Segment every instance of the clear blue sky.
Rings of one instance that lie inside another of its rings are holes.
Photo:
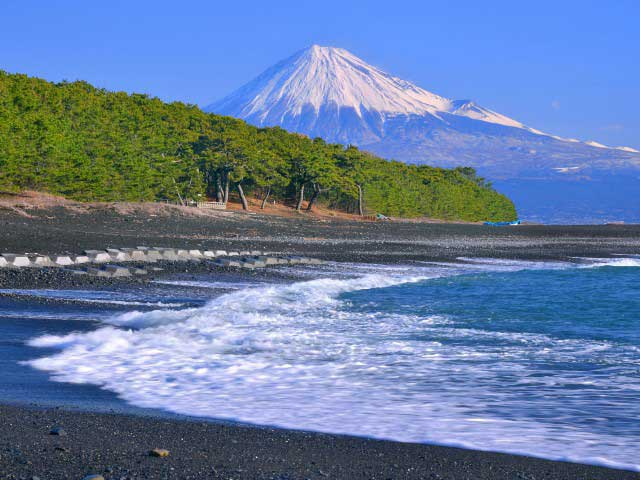
[[[3,0],[0,12],[0,69],[33,75],[56,81],[82,79],[107,89],[143,92],[162,98],[206,105],[232,91],[275,62],[313,43],[346,48],[370,63],[436,93],[453,98],[468,98],[537,128],[560,135],[640,148],[640,4],[637,0],[581,1],[565,0],[526,2],[512,1],[331,1],[163,1],[55,1]]]

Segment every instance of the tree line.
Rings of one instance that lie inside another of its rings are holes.
[[[12,191],[29,189],[44,191],[83,201],[147,201],[168,200],[181,202],[209,198],[227,203],[233,195],[247,208],[249,195],[260,199],[262,208],[272,199],[290,203],[296,209],[312,209],[321,202],[328,207],[360,215],[376,213],[407,217],[427,216],[436,218],[471,220],[511,220],[517,216],[511,200],[497,192],[471,168],[446,169],[388,161],[354,147],[327,143],[319,138],[313,139],[278,128],[257,128],[237,119],[205,113],[196,106],[178,102],[166,103],[146,95],[112,92],[96,88],[83,81],[54,83],[23,75],[0,72],[0,189]]]

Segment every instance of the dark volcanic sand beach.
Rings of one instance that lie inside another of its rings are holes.
[[[218,424],[193,420],[175,420],[164,417],[78,412],[70,408],[42,409],[32,406],[0,406],[3,423],[0,438],[0,478],[76,479],[91,473],[100,473],[107,479],[130,478],[364,479],[409,478],[424,479],[640,479],[637,473],[511,455],[264,428]],[[0,253],[79,253],[85,249],[132,247],[139,245],[220,249],[257,249],[276,252],[297,253],[338,261],[393,263],[415,260],[450,260],[460,257],[495,257],[529,259],[564,259],[571,256],[604,257],[616,254],[636,254],[640,252],[640,226],[528,226],[493,228],[479,225],[396,222],[367,222],[305,218],[286,218],[238,213],[214,213],[204,215],[153,213],[133,210],[126,215],[107,207],[85,212],[61,208],[28,211],[28,217],[9,210],[0,211]],[[114,281],[74,276],[57,269],[0,269],[0,287],[97,287]],[[163,271],[155,273],[153,277],[176,273],[194,273],[212,270],[206,263],[162,264]],[[168,458],[150,458],[147,453],[151,448],[166,448],[172,452]],[[63,425],[67,436],[48,435],[53,425]],[[146,282],[147,278],[135,278],[124,282]],[[259,271],[241,275],[270,275]]]
[[[0,468],[4,478],[80,479],[89,474],[102,474],[105,478],[256,479],[453,479],[457,480],[510,479],[519,480],[590,479],[639,479],[640,475],[635,473],[524,457],[426,445],[381,441],[352,437],[254,427],[235,426],[192,420],[173,420],[134,416],[73,412],[62,410],[43,410],[2,406],[0,410],[3,420],[3,433],[0,445]],[[156,448],[168,449],[171,455],[163,458],[150,457],[149,451]],[[57,436],[48,434],[53,426],[61,426],[67,435]]]
[[[60,207],[30,210],[26,216],[7,209],[0,209],[0,250],[4,253],[36,252],[45,254],[78,253],[85,249],[131,247],[140,245],[203,248],[243,249],[252,248],[273,251],[297,252],[339,261],[400,262],[413,259],[426,260],[454,259],[459,256],[483,256],[528,259],[556,259],[571,256],[607,256],[613,253],[637,253],[640,246],[640,225],[563,226],[523,225],[515,227],[488,227],[483,225],[409,222],[375,222],[320,218],[304,214],[292,217],[281,217],[269,215],[211,211],[206,214],[187,213],[193,209],[156,209],[153,213],[132,207],[125,212],[104,206],[85,211]]]

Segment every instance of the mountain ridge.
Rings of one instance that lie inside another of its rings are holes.
[[[312,137],[321,137],[331,143],[352,144],[378,155],[411,163],[448,167],[473,166],[479,174],[493,181],[510,182],[581,182],[586,188],[596,180],[600,186],[610,181],[611,195],[615,197],[618,180],[626,176],[640,188],[640,151],[630,147],[610,147],[595,141],[581,141],[544,132],[469,100],[454,100],[438,95],[383,71],[341,48],[312,45],[279,62],[231,94],[205,108],[206,111],[240,118],[259,127],[276,126]],[[522,210],[525,218],[553,222],[552,209],[539,204],[546,202],[546,197],[518,197],[518,188],[512,191],[517,204],[530,205]],[[599,194],[578,209],[568,198],[565,205],[559,204],[556,208],[576,212],[575,222],[593,218],[592,212],[597,205]],[[631,206],[616,211],[614,219],[640,222],[640,208]],[[611,220],[606,211],[599,216],[604,221]],[[629,202],[624,197],[612,203]],[[544,191],[540,188],[529,191]]]
[[[204,110],[245,119],[259,126],[273,126],[274,122],[285,122],[288,115],[302,115],[310,105],[317,114],[332,103],[338,108],[352,109],[359,118],[377,114],[383,116],[408,115],[431,115],[439,118],[444,113],[466,117],[483,122],[523,129],[532,133],[547,136],[555,140],[635,153],[640,151],[626,146],[608,146],[592,140],[582,142],[549,134],[526,125],[519,121],[484,107],[469,99],[449,99],[426,90],[410,82],[389,74],[369,64],[342,48],[312,45],[277,63],[263,72],[253,80],[224,98],[207,106]]]

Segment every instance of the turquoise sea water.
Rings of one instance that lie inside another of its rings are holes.
[[[177,413],[312,430],[460,446],[640,469],[640,305],[640,259],[631,257],[612,260],[585,259],[562,263],[462,259],[460,264],[415,264],[403,266],[336,264],[309,270],[296,269],[299,281],[287,284],[238,284],[233,291],[203,299],[170,296],[175,284],[162,284],[163,291],[142,291],[128,299],[135,311],[119,305],[119,311],[98,315],[90,325],[80,320],[56,323],[54,311],[50,331],[40,322],[24,347],[33,360],[20,366],[48,372],[55,381],[84,385],[97,385],[133,405]],[[110,301],[106,294],[84,293],[94,312],[96,299]],[[211,287],[213,279],[202,278],[189,286]],[[144,308],[138,308],[145,298],[154,300]]]

